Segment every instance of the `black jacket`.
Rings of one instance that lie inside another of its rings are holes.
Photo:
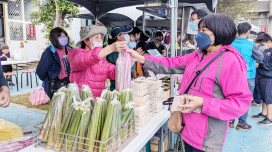
[[[51,93],[48,81],[58,79],[58,77],[61,71],[61,64],[59,56],[55,49],[53,45],[52,45],[47,48],[46,49],[43,53],[37,67],[36,72],[39,77],[43,82],[44,80],[44,89],[47,93],[50,98],[51,99],[53,95]],[[68,49],[71,49],[71,47],[67,46]]]
[[[1,65],[1,61],[0,64],[0,87],[4,86],[8,86],[8,84],[3,74],[2,66]]]
[[[258,69],[257,68],[258,78],[272,78],[272,49],[268,49],[263,52],[264,57],[263,62],[260,63]]]

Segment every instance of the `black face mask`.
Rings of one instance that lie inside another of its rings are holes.
[[[162,42],[162,40],[160,39],[156,39],[157,41]]]

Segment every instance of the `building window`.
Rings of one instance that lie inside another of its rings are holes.
[[[23,41],[23,23],[10,22],[8,25],[10,26],[8,26],[9,28],[10,40],[14,40]]]
[[[22,7],[21,0],[9,0],[7,4],[8,8],[8,18],[11,19],[19,20],[23,20],[22,13],[21,14],[22,10],[21,11]]]

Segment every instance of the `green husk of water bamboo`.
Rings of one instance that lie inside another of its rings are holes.
[[[100,140],[101,126],[102,121],[104,121],[102,116],[104,115],[104,108],[106,100],[101,98],[97,98],[95,106],[93,110],[88,131],[88,133],[87,138],[90,139],[86,141],[86,150],[90,151],[94,151],[95,147],[95,141],[93,140]]]
[[[109,143],[108,140],[113,133],[114,135],[114,131],[116,131],[118,126],[116,124],[117,118],[116,114],[117,116],[118,104],[120,107],[120,102],[116,99],[114,99],[114,100],[110,102],[108,106],[107,113],[103,129],[101,137],[101,140],[102,144],[100,146],[100,151],[102,152],[106,151],[106,147],[107,148]]]

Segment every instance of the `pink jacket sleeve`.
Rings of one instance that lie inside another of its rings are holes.
[[[164,74],[181,74],[184,72],[186,65],[188,65],[192,59],[194,59],[195,56],[197,56],[197,52],[193,52],[193,53],[185,55],[186,56],[181,56],[170,58],[165,58],[167,57],[162,58],[158,58],[150,56],[145,56],[145,63],[143,67],[144,69],[152,71],[157,73]]]
[[[204,105],[203,103],[202,113],[203,113],[209,116],[222,120],[232,120],[241,116],[246,113],[250,106],[252,98],[252,94],[249,89],[247,80],[246,69],[246,64],[244,63],[239,62],[239,60],[230,59],[229,61],[225,60],[225,63],[223,59],[222,71],[220,75],[219,82],[222,88],[222,90],[226,98],[224,99],[214,98],[208,99],[204,99]]]
[[[98,47],[93,50],[87,51],[86,51],[83,49],[73,49],[69,52],[68,56],[68,60],[70,64],[71,68],[71,71],[81,71],[86,69],[96,64],[101,60],[104,59],[98,56],[100,55],[98,55],[102,48],[103,47]]]
[[[108,79],[115,80],[116,74],[116,66],[112,64],[107,62],[107,66],[108,70],[107,77]]]

